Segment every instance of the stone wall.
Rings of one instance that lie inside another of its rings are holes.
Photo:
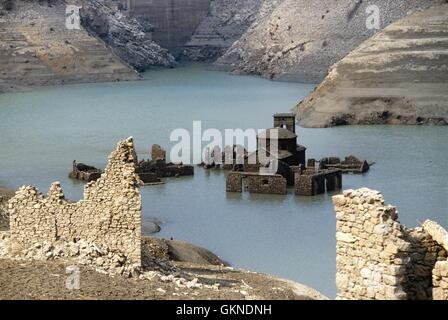
[[[226,180],[226,191],[229,192],[241,193],[242,191],[242,182],[243,176],[239,173],[235,172],[231,172],[227,175]]]
[[[396,300],[413,299],[432,299],[434,286],[434,294],[440,297],[444,294],[442,287],[447,285],[443,282],[448,278],[443,278],[444,270],[442,264],[437,264],[438,267],[434,270],[437,261],[446,261],[446,251],[437,238],[432,236],[435,224],[427,222],[421,227],[413,229],[408,229],[399,223],[396,208],[385,204],[382,195],[378,192],[363,188],[358,190],[346,190],[344,194],[332,197],[336,212],[337,266],[336,282],[338,290],[338,299],[392,299]],[[432,283],[433,274],[437,275]]]
[[[433,300],[448,300],[448,261],[441,261],[437,262],[433,271]]]
[[[247,188],[250,193],[271,194],[278,194],[283,195],[287,194],[287,180],[281,175],[261,175],[257,173],[243,172],[231,172],[227,175],[226,182],[226,188],[227,192],[234,192],[241,193],[243,190],[243,180],[246,179],[247,181]]]
[[[73,243],[86,242],[94,245],[101,252],[107,252],[113,255],[119,255],[123,265],[141,266],[141,198],[135,172],[133,139],[130,138],[119,143],[115,151],[109,156],[107,168],[101,178],[86,185],[84,191],[84,198],[76,203],[67,201],[59,183],[53,183],[46,197],[34,187],[28,186],[20,188],[9,202],[11,245],[12,252],[18,253],[43,243],[51,243],[60,242]]]
[[[294,182],[295,190],[295,195],[308,196],[313,196],[325,193],[326,191],[331,192],[342,188],[342,170],[320,170],[316,172],[308,166],[308,170],[298,170],[295,174]],[[314,165],[310,160],[308,163]]]
[[[281,175],[251,175],[247,177],[248,181],[248,191],[251,193],[268,194],[272,194],[287,195],[287,180]]]

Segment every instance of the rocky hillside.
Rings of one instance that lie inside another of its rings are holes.
[[[15,1],[14,9],[4,12],[0,17],[0,91],[22,90],[34,86],[54,85],[68,83],[95,82],[126,80],[134,80],[139,78],[138,74],[131,68],[125,64],[109,49],[100,41],[83,29],[77,30],[68,30],[65,25],[66,16],[65,11],[66,7],[60,0],[50,6],[45,4],[41,5],[33,2]]]
[[[326,76],[329,67],[338,61],[364,41],[372,36],[378,30],[366,28],[366,20],[370,15],[366,11],[370,5],[377,5],[380,10],[380,29],[415,11],[446,2],[446,0],[375,0],[371,1],[359,0],[322,0],[318,1],[300,0],[282,0],[275,8],[271,14],[266,17],[260,16],[256,21],[240,39],[216,63],[217,67],[237,73],[245,73],[261,75],[268,78],[278,80],[318,83]]]
[[[209,13],[196,30],[190,41],[185,44],[184,56],[192,60],[199,61],[210,60],[214,60],[224,54],[233,43],[238,40],[251,25],[257,21],[270,14],[277,5],[284,0],[216,0],[211,3]]]
[[[448,5],[442,5],[412,15],[393,24],[380,33],[365,42],[333,67],[323,83],[297,107],[299,122],[305,127],[322,127],[335,125],[356,124],[448,124]]]
[[[109,45],[120,58],[139,71],[144,71],[154,66],[171,67],[175,65],[175,59],[167,50],[162,48],[150,38],[151,26],[149,25],[144,26],[135,19],[129,18],[121,11],[108,5],[109,1],[88,0],[82,2],[81,18],[83,26],[91,32],[96,35]]]

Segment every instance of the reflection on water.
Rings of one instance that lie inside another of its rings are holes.
[[[287,83],[277,83],[250,77],[238,77],[206,70],[200,66],[146,73],[146,82],[82,85],[43,89],[25,93],[0,95],[0,185],[11,187],[32,183],[45,193],[53,181],[61,181],[67,196],[76,200],[82,196],[82,183],[67,178],[73,159],[99,167],[104,167],[107,154],[114,149],[117,140],[133,135],[139,156],[148,158],[151,145],[156,142],[169,149],[169,134],[175,128],[191,128],[193,120],[202,120],[203,128],[264,128],[272,126],[272,114],[289,110],[311,90],[312,86]],[[162,224],[161,236],[185,240],[208,248],[235,266],[278,275],[309,285],[330,296],[335,296],[335,220],[330,194],[313,197],[295,197],[292,188],[287,196],[273,196],[244,194],[230,194],[225,192],[225,173],[217,170],[205,171],[197,166],[195,177],[171,178],[166,184],[142,188],[145,221],[161,220]],[[342,127],[330,129],[298,129],[300,143],[308,147],[308,156],[319,159],[325,156],[344,156],[352,154],[376,163],[368,174],[343,176],[344,189],[366,186],[382,191],[387,202],[399,206],[400,221],[412,227],[417,225],[417,220],[434,219],[447,227],[448,189],[447,184],[448,128],[436,127]]]

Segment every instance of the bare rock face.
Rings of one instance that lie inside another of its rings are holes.
[[[66,24],[66,5],[61,1],[53,0],[42,4],[36,2],[15,1],[11,10],[3,11],[0,17],[0,91],[25,90],[33,86],[57,85],[67,83],[102,82],[139,79],[138,75],[134,70],[123,63],[104,43],[89,35],[85,29],[67,29]]]
[[[150,38],[150,33],[147,33],[151,27],[148,25],[144,26],[135,19],[129,18],[119,10],[114,9],[108,6],[108,1],[102,1],[90,0],[83,2],[83,6],[81,12],[82,23],[87,29],[95,34],[111,47],[120,58],[139,71],[144,71],[154,66],[171,67],[176,64],[175,60],[169,51],[161,47]]]
[[[446,3],[446,0],[375,0],[371,1],[355,0],[342,0],[338,1],[330,0],[313,1],[305,0],[284,0],[278,2],[271,14],[266,17],[260,16],[256,21],[247,31],[216,63],[218,68],[239,73],[255,74],[275,80],[315,83],[320,82],[327,74],[328,68],[354,49],[365,40],[374,35],[378,30],[367,27],[366,22],[373,12],[367,10],[374,4],[379,8],[380,29],[418,10],[427,8],[432,5]]]
[[[428,124],[447,125],[448,118],[448,5],[442,5],[414,14],[391,25],[383,31],[365,42],[341,61],[333,66],[324,82],[296,108],[300,124],[307,127],[321,127],[351,124]]]
[[[191,39],[185,46],[183,55],[190,59],[195,61],[214,60],[224,54],[231,45],[241,37],[244,33],[254,22],[271,13],[278,3],[284,0],[214,0],[210,6],[210,12],[198,27]]]

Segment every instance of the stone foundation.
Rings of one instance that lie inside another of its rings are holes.
[[[323,170],[316,172],[312,170],[300,170],[295,172],[295,180],[294,184],[295,188],[295,194],[305,196],[313,196],[323,194],[327,191],[331,192],[342,188],[342,170]]]
[[[287,195],[287,180],[281,175],[262,175],[257,173],[241,172],[235,172],[233,171],[228,174],[226,181],[226,186],[227,192],[236,192],[241,193],[243,190],[243,180],[246,179],[247,183],[247,188],[250,193],[271,194]]]

